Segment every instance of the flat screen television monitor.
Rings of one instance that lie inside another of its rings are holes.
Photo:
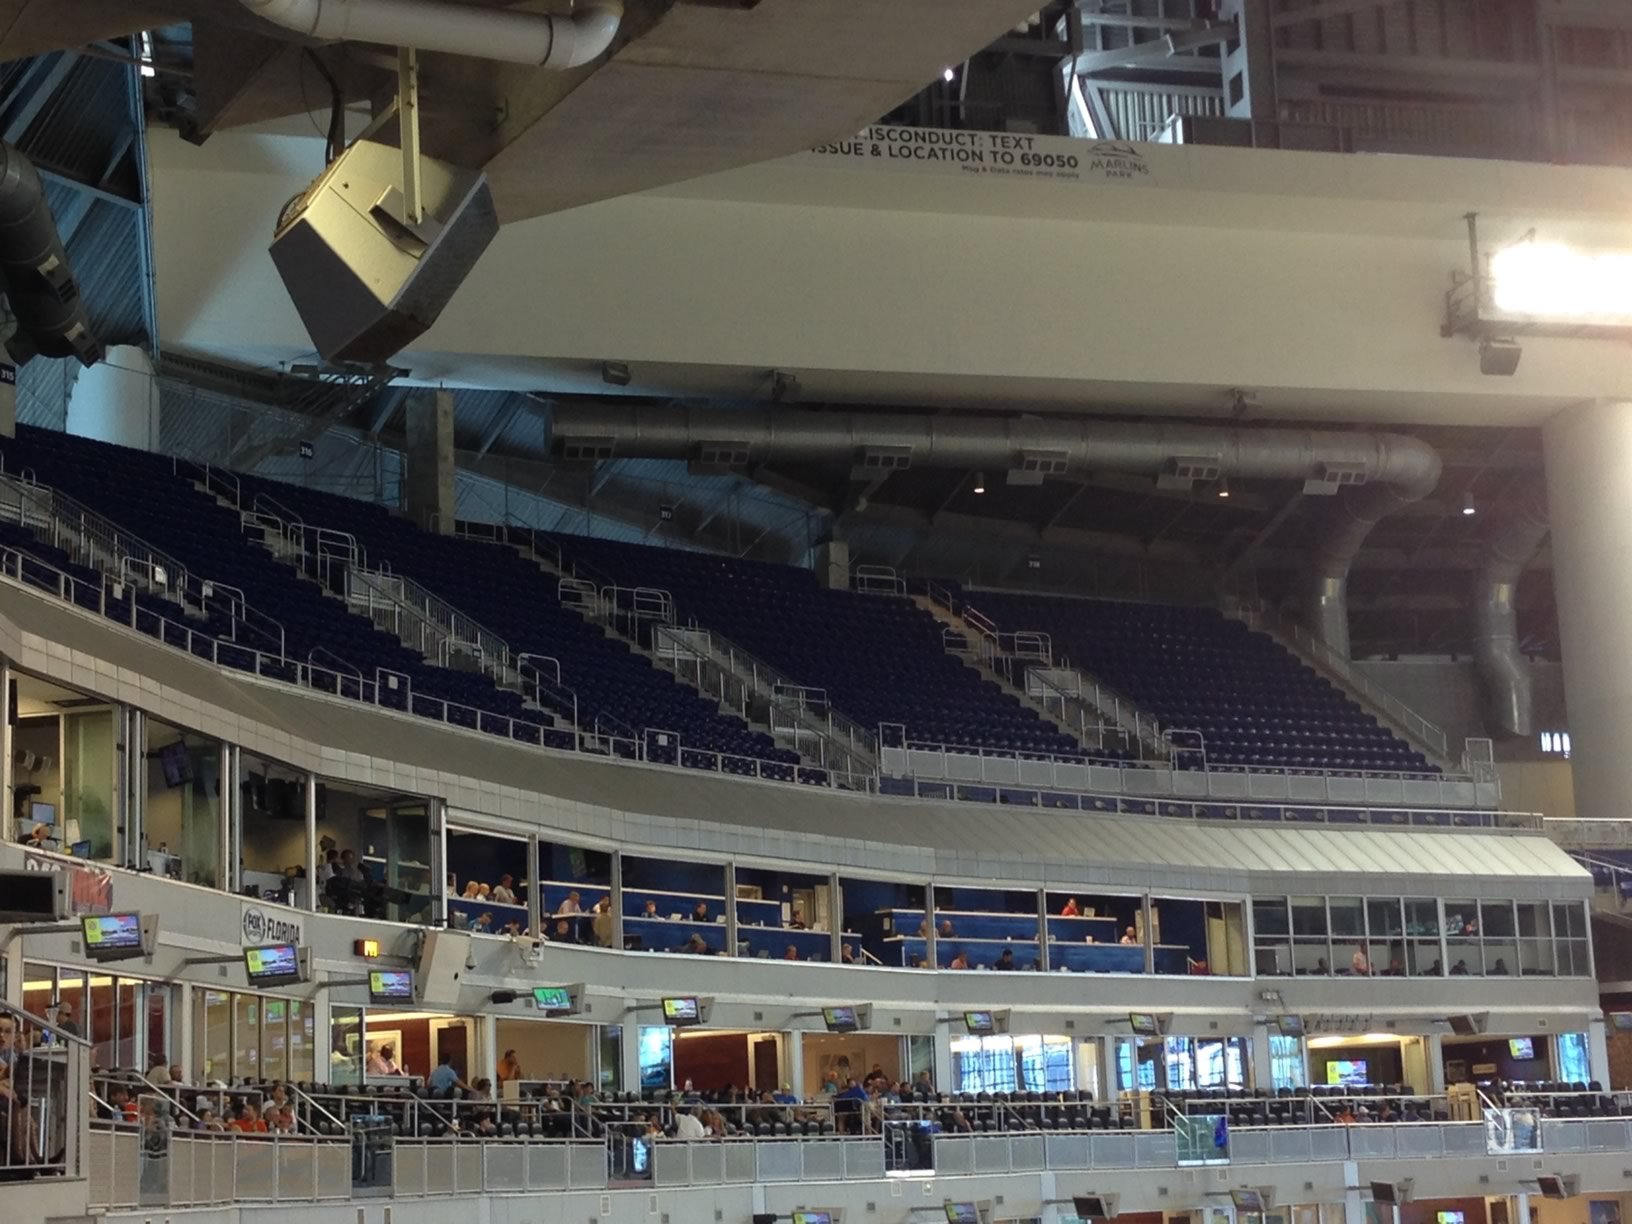
[[[88,915],[81,918],[84,952],[90,959],[99,961],[129,959],[142,955],[141,917],[139,913],[128,912],[102,915]]]
[[[1395,1204],[1398,1200],[1398,1191],[1395,1183],[1386,1181],[1373,1181],[1369,1182],[1374,1203]]]
[[[1438,1211],[1436,1215],[1436,1224],[1465,1224],[1465,1211]]]
[[[572,1009],[572,1001],[570,991],[560,987],[535,987],[532,993],[535,1006],[538,1010],[550,1013],[570,1013]]]
[[[303,981],[298,945],[282,943],[243,949],[246,974],[250,986],[271,987],[286,985]]]
[[[852,1006],[830,1006],[823,1009],[824,1024],[829,1032],[848,1033],[857,1031],[859,1024],[856,1007]]]
[[[160,749],[159,756],[166,786],[173,789],[190,783],[193,779],[193,771],[191,757],[184,742],[177,741]]]
[[[1129,1022],[1133,1033],[1142,1036],[1160,1036],[1160,1026],[1157,1016],[1151,1013],[1130,1013]]]
[[[945,1206],[947,1224],[981,1224],[978,1205],[973,1202],[947,1202]]]
[[[1613,1029],[1620,1032],[1632,1032],[1632,1012],[1613,1012],[1608,1015]]]
[[[966,1011],[963,1016],[967,1032],[971,1034],[991,1034],[995,1032],[995,1021],[992,1011]]]
[[[409,970],[372,970],[369,974],[369,997],[371,1003],[412,1003],[414,999],[414,973]]]
[[[1470,1015],[1453,1015],[1448,1017],[1448,1022],[1454,1034],[1464,1036],[1477,1034],[1480,1030],[1480,1026],[1476,1018]]]
[[[1571,1188],[1564,1177],[1556,1175],[1542,1175],[1537,1178],[1538,1185],[1543,1197],[1551,1199],[1560,1199],[1572,1197]]]
[[[833,1212],[826,1210],[801,1210],[792,1212],[791,1219],[792,1224],[834,1224]]]
[[[1305,1026],[1301,1015],[1283,1014],[1278,1016],[1276,1021],[1279,1032],[1282,1036],[1300,1037],[1305,1035]]]
[[[1237,1188],[1230,1191],[1232,1202],[1237,1212],[1261,1214],[1266,1210],[1262,1194],[1258,1189],[1248,1188]]]
[[[1080,1220],[1087,1221],[1109,1220],[1116,1214],[1113,1202],[1103,1195],[1080,1195],[1072,1197],[1073,1209]]]
[[[1328,1085],[1355,1087],[1369,1084],[1367,1061],[1362,1059],[1354,1060],[1330,1060],[1326,1065],[1326,1081]]]
[[[637,1136],[630,1139],[630,1172],[637,1177],[645,1177],[651,1172],[652,1140],[643,1136]]]
[[[1510,1038],[1508,1043],[1510,1055],[1514,1060],[1530,1060],[1535,1058],[1534,1039],[1529,1037]]]
[[[669,1025],[676,1027],[701,1024],[701,1017],[698,999],[694,997],[669,997],[662,1000],[664,1018]]]
[[[54,804],[43,802],[31,802],[30,807],[30,819],[33,824],[41,824],[54,829],[56,822],[56,810]]]

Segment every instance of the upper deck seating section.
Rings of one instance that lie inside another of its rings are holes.
[[[263,674],[294,680],[296,664],[314,665],[313,684],[353,697],[378,689],[378,704],[433,716],[449,701],[448,722],[504,734],[511,733],[507,716],[528,718],[519,695],[496,688],[485,676],[437,668],[276,561],[256,532],[244,529],[239,516],[177,474],[167,457],[22,425],[15,439],[0,440],[7,471],[29,471],[40,483],[64,492],[183,563],[195,578],[240,589],[249,604],[282,626],[284,663],[262,666]],[[246,626],[235,645],[275,655],[277,641]],[[255,666],[250,650],[225,647],[218,655],[222,663],[251,669]],[[181,611],[160,601],[152,606],[179,622]],[[519,727],[512,733],[537,742],[536,728]],[[384,672],[407,679],[393,687]],[[218,635],[231,633],[231,626],[215,625]]]
[[[981,590],[961,593],[964,601],[1007,631],[1034,630],[1049,633],[1055,652],[1152,713],[1166,728],[1200,732],[1209,767],[1259,766],[1326,771],[1436,773],[1424,756],[1382,725],[1340,689],[1268,635],[1254,631],[1211,607],[1136,603]]]
[[[645,749],[649,760],[713,768],[713,753],[725,754],[723,771],[744,775],[757,769],[778,780],[792,780],[799,758],[735,716],[727,715],[559,600],[557,579],[509,546],[427,532],[380,506],[329,493],[246,476],[240,477],[246,500],[260,492],[307,523],[352,533],[365,551],[368,564],[408,577],[502,638],[516,652],[552,657],[560,663],[561,683],[576,696],[576,712],[569,697],[545,686],[539,694],[542,703],[590,730],[600,725],[614,735],[664,730],[678,737],[678,747],[648,735]]]
[[[903,724],[910,740],[1040,755],[1082,756],[1082,747],[945,650],[940,623],[906,599],[822,588],[811,570],[707,554],[581,537],[553,536],[566,558],[585,562],[622,583],[667,589],[673,597],[678,617],[716,631],[802,685],[824,689],[832,706],[870,731],[886,723]]]

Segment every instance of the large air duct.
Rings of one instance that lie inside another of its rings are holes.
[[[10,144],[0,143],[0,275],[11,311],[19,327],[6,346],[13,360],[23,365],[37,353],[52,357],[74,357],[88,367],[101,359],[102,348],[94,336],[54,220],[49,209],[41,179],[30,160]]]
[[[1495,727],[1512,736],[1529,736],[1534,730],[1532,685],[1529,669],[1518,647],[1515,606],[1516,585],[1523,570],[1537,554],[1550,529],[1544,488],[1528,487],[1499,522],[1486,543],[1481,567],[1474,581],[1473,603],[1475,655],[1485,692],[1488,719]]]
[[[551,446],[558,457],[595,460],[623,456],[688,459],[733,466],[752,462],[840,462],[881,471],[903,466],[1023,472],[1034,478],[1068,472],[1116,471],[1184,482],[1228,478],[1300,479],[1309,493],[1344,493],[1316,555],[1309,621],[1322,640],[1346,658],[1348,647],[1346,584],[1349,566],[1371,528],[1386,514],[1431,492],[1442,468],[1434,448],[1417,439],[1398,434],[1231,428],[1159,423],[1114,423],[1066,417],[1002,417],[823,413],[797,410],[557,404],[552,413]]]
[[[240,0],[249,11],[273,23],[315,39],[333,41],[351,40],[566,70],[587,64],[608,50],[620,26],[623,12],[621,0],[595,0],[567,17],[442,0]]]

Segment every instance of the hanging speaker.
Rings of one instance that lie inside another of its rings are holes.
[[[274,235],[270,253],[319,355],[331,363],[382,363],[429,329],[499,230],[496,209],[484,174],[424,157],[420,164],[421,219],[414,221],[405,214],[402,188],[403,166],[401,150],[369,141],[357,141],[286,207]]]

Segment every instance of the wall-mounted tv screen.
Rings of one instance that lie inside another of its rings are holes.
[[[369,996],[372,1003],[410,1003],[414,1001],[414,976],[411,970],[374,970],[369,972]]]
[[[834,1217],[832,1211],[822,1210],[800,1210],[792,1212],[791,1219],[791,1224],[834,1224]]]
[[[560,987],[536,987],[532,991],[535,1007],[539,1010],[551,1013],[570,1013],[572,1009],[572,1001],[570,991]]]
[[[1536,1057],[1533,1037],[1516,1037],[1508,1040],[1510,1056],[1516,1060],[1530,1060]]]
[[[830,1006],[823,1009],[824,1022],[828,1031],[838,1033],[847,1033],[856,1031],[860,1026],[855,1006]]]
[[[974,1034],[990,1034],[995,1032],[995,1021],[992,1011],[966,1011],[963,1016],[967,1032]]]
[[[185,743],[178,741],[167,745],[159,750],[159,759],[167,788],[178,788],[193,781],[193,768],[191,758]]]
[[[1608,1014],[1612,1029],[1621,1032],[1632,1032],[1632,1012],[1613,1012]]]
[[[243,949],[246,973],[250,986],[271,987],[300,982],[302,978],[299,949],[297,945],[284,943]]]
[[[945,1206],[947,1224],[981,1224],[978,1205],[973,1202],[947,1202]]]
[[[1465,1211],[1438,1211],[1436,1215],[1436,1224],[1465,1224]]]
[[[1328,1085],[1333,1085],[1355,1087],[1368,1085],[1368,1061],[1361,1059],[1356,1060],[1330,1060],[1326,1065],[1326,1081]]]
[[[84,951],[90,959],[102,961],[134,958],[142,955],[141,917],[138,912],[83,916],[81,922]]]
[[[680,1026],[695,1025],[701,1022],[699,1003],[697,997],[669,997],[662,1000],[663,1015],[667,1023],[672,1026]]]
[[[1286,1014],[1277,1016],[1276,1021],[1279,1033],[1284,1036],[1302,1037],[1306,1033],[1302,1015]]]
[[[1142,1036],[1160,1036],[1159,1020],[1155,1014],[1147,1013],[1130,1013],[1129,1022],[1133,1033]]]

